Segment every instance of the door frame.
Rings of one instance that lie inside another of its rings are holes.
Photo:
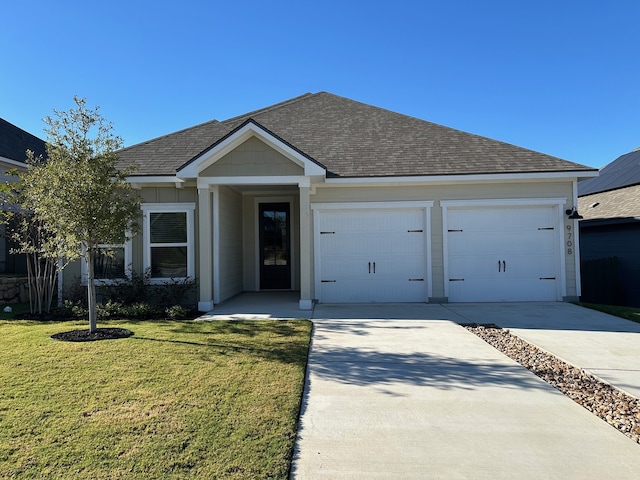
[[[442,209],[442,218],[444,281],[444,292],[445,298],[449,298],[449,263],[448,240],[448,209],[470,209],[475,208],[499,210],[505,208],[529,207],[554,208],[556,220],[556,249],[557,268],[559,279],[556,286],[556,301],[560,301],[567,293],[566,276],[566,260],[564,248],[564,207],[567,203],[567,198],[503,198],[501,199],[455,200],[443,200],[439,202]]]
[[[424,211],[424,221],[425,229],[424,234],[425,240],[425,274],[427,283],[425,287],[425,303],[430,301],[433,294],[432,261],[431,214],[431,209],[434,205],[434,201],[389,201],[387,202],[351,202],[329,203],[312,203],[311,207],[313,215],[313,222],[314,226],[313,237],[313,250],[314,278],[315,296],[320,304],[324,300],[320,298],[321,286],[321,255],[319,247],[320,243],[320,233],[319,229],[321,213],[329,211],[352,210],[368,210],[419,209]]]
[[[276,196],[272,197],[265,196],[261,197],[254,197],[254,243],[255,265],[254,269],[255,287],[256,292],[262,291],[260,287],[260,208],[260,204],[267,203],[289,203],[289,225],[290,231],[289,235],[290,251],[290,271],[291,287],[289,290],[295,290],[296,282],[296,271],[297,267],[295,246],[296,242],[296,234],[298,226],[297,218],[295,214],[294,203],[294,196]]]

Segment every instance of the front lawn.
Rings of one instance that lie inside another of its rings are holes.
[[[632,307],[615,306],[611,305],[596,304],[584,303],[579,303],[581,306],[592,309],[596,310],[616,316],[639,323],[640,323],[640,308]]]
[[[0,478],[89,478],[93,479],[244,478],[286,478],[290,464],[303,385],[311,327],[308,321],[205,322],[183,321],[122,321],[100,322],[98,327],[121,327],[134,331],[134,336],[125,339],[78,343],[56,341],[49,338],[51,334],[89,326],[83,322],[40,322],[12,320],[0,322]]]

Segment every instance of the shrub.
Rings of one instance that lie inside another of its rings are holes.
[[[127,318],[136,319],[143,319],[160,318],[164,312],[161,309],[148,303],[144,302],[140,302],[130,305],[126,306],[123,310],[123,312]]]
[[[186,319],[189,315],[189,311],[180,305],[174,305],[166,308],[165,310],[166,318],[176,320],[181,319]]]
[[[195,292],[196,288],[196,280],[187,278],[188,279],[173,279],[173,278],[161,284],[153,285],[154,289],[154,295],[159,305],[166,307],[170,307],[179,305],[183,305],[188,302],[191,294]]]
[[[123,304],[119,302],[115,302],[109,299],[106,303],[102,303],[97,305],[97,314],[98,318],[103,319],[119,318],[123,317],[125,312],[125,308]]]
[[[146,302],[150,300],[152,295],[151,287],[149,284],[150,272],[149,270],[142,274],[133,273],[130,279],[117,280],[113,284],[100,286],[99,290],[101,297],[107,301],[116,301],[126,305],[142,302]]]

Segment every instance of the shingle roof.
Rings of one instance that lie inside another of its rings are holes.
[[[577,171],[592,171],[589,167],[487,138],[453,129],[365,104],[324,92],[313,94],[306,94],[281,103],[220,122],[212,121],[124,149],[120,153],[122,164],[138,164],[138,175],[173,175],[180,166],[185,164],[250,118],[327,169],[327,176],[358,177],[432,175]]]
[[[598,177],[593,178],[579,182],[578,187],[578,192],[579,196],[616,189],[635,184],[640,184],[640,148],[623,155],[602,168]]]
[[[625,220],[629,221],[640,220],[640,184],[626,187],[592,194],[579,197],[578,202],[578,211],[584,217],[584,221],[609,219]]]
[[[26,153],[27,149],[31,150],[37,155],[46,155],[46,145],[45,141],[0,118],[0,156],[14,161],[25,162],[27,158]]]

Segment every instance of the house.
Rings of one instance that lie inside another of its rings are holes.
[[[579,164],[413,118],[321,91],[301,96],[224,121],[215,120],[120,150],[121,165],[136,164],[137,173],[129,179],[142,196],[143,232],[122,249],[123,257],[130,258],[135,271],[150,270],[153,282],[190,276],[198,279],[199,310],[206,311],[242,291],[299,291],[301,309],[310,309],[314,303],[544,301],[574,300],[580,296],[578,249],[573,235],[577,225],[565,212],[577,205],[576,181],[596,175],[597,171]]]
[[[46,146],[45,141],[0,118],[0,182],[4,183],[8,181],[13,181],[11,177],[6,174],[12,169],[25,170],[27,157],[26,151],[31,150],[37,156],[46,154]],[[9,253],[10,248],[4,234],[4,225],[2,225],[0,235],[0,273],[15,273],[19,274],[26,273],[26,265],[22,256],[16,256]]]
[[[599,177],[582,181],[578,185],[579,201],[579,212],[584,218],[580,223],[581,258],[583,263],[583,300],[598,303],[604,303],[640,307],[640,148],[619,157],[601,170]]]

